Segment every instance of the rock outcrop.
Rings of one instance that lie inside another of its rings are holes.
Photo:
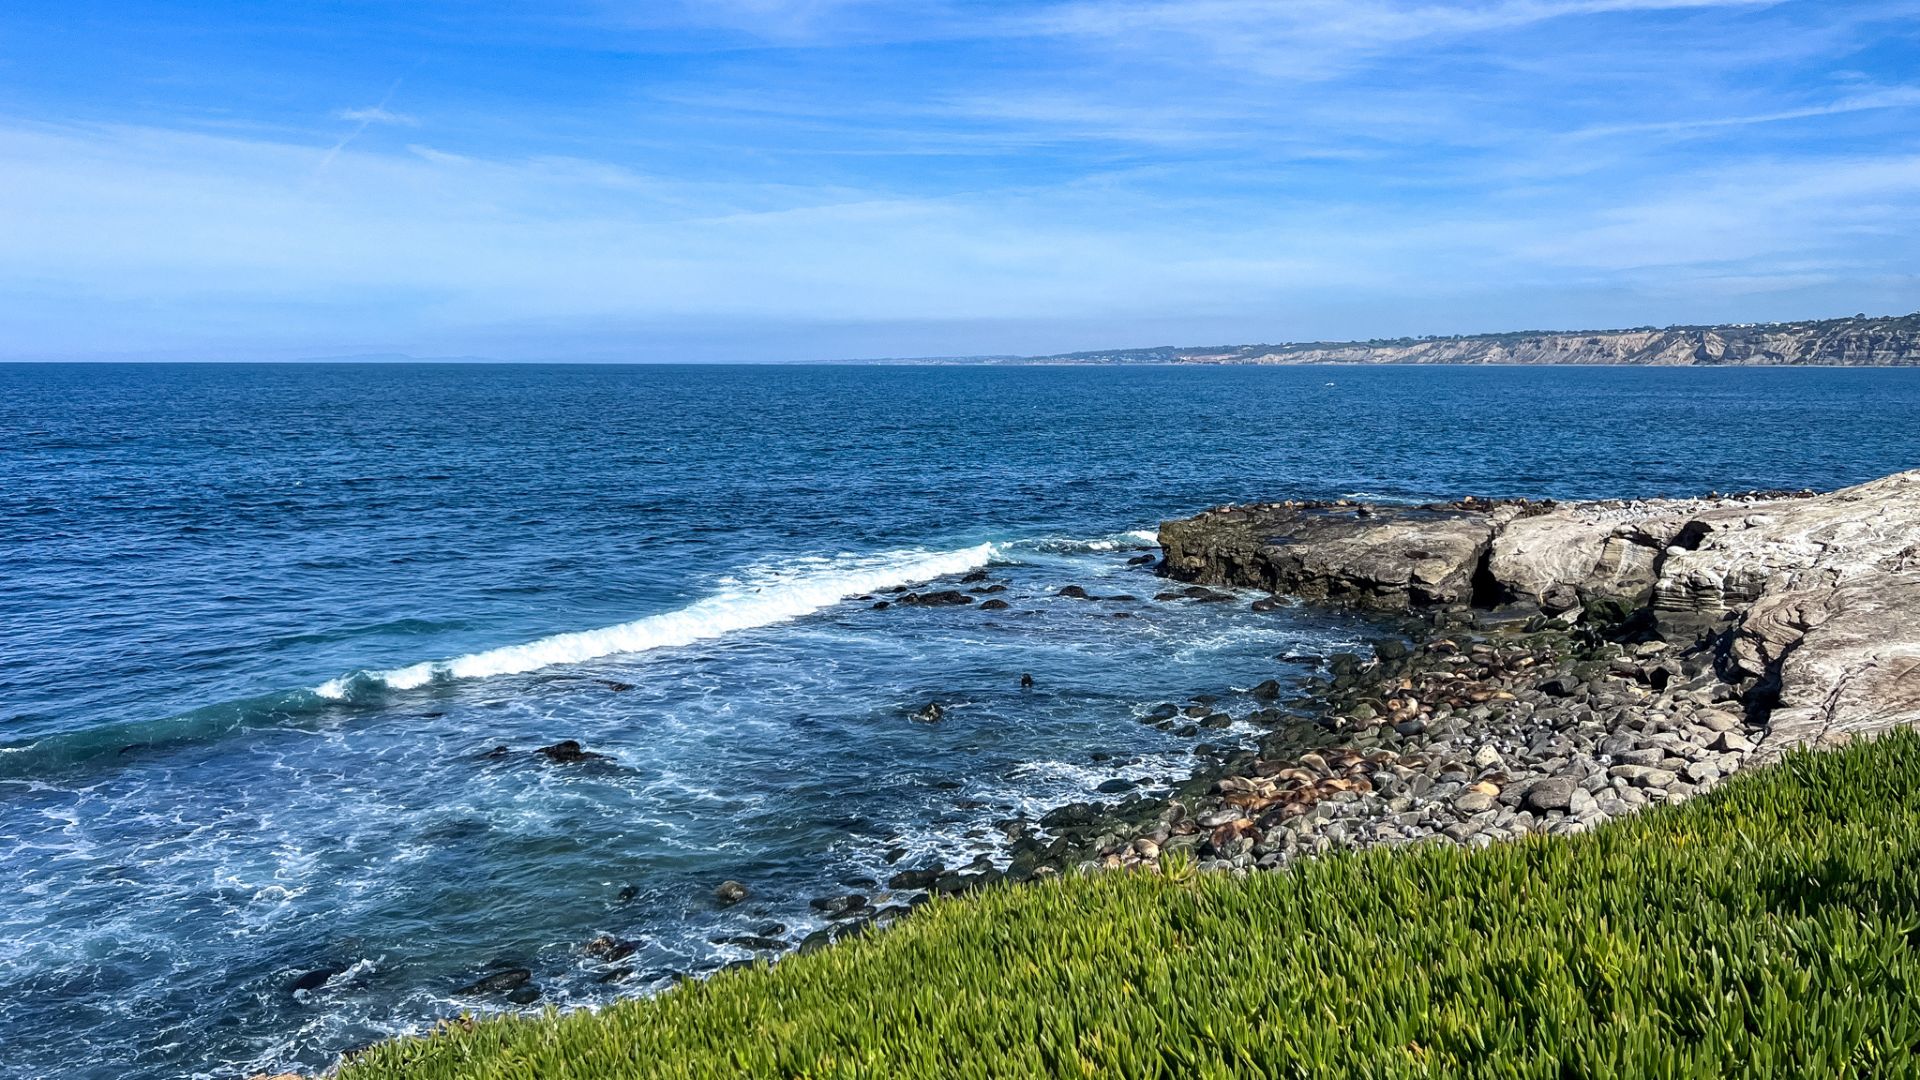
[[[1920,470],[1821,495],[1778,493],[1697,499],[1568,504],[1472,501],[1424,507],[1389,507],[1344,503],[1282,503],[1224,507],[1161,526],[1166,572],[1183,580],[1248,587],[1384,611],[1512,606],[1572,625],[1594,612],[1643,612],[1661,635],[1674,640],[1720,635],[1724,666],[1748,688],[1749,709],[1771,714],[1761,748],[1768,755],[1794,745],[1828,743],[1896,724],[1920,724]]]
[[[1216,508],[1190,519],[1164,522],[1159,533],[1168,572],[1181,580],[1262,588],[1271,592],[1387,610],[1403,610],[1468,603],[1474,598],[1474,579],[1499,528],[1524,510],[1521,505],[1388,507],[1355,503],[1280,503]]]

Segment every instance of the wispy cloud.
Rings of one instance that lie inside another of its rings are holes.
[[[1920,249],[1920,93],[1907,62],[1915,0],[1291,0],[1065,0],[1015,5],[984,0],[741,0],[647,4],[606,2],[588,26],[473,4],[457,27],[379,26],[398,41],[351,76],[296,56],[272,88],[214,80],[201,108],[134,112],[118,104],[151,92],[97,71],[106,105],[48,99],[0,123],[0,310],[10,355],[195,348],[543,355],[541,343],[599,356],[651,334],[683,351],[700,335],[756,359],[808,340],[810,354],[979,352],[1124,344],[1138,339],[1203,341],[1750,318],[1920,305],[1911,252]],[[197,58],[208,73],[244,67],[222,52]],[[371,105],[367,86],[408,71]]]
[[[1821,104],[1742,115],[1705,117],[1590,126],[1570,133],[1576,139],[1659,133],[1682,134],[1836,116],[1849,113],[1879,110],[1906,109],[1920,106],[1920,87],[1901,86],[1860,94]]]
[[[403,126],[418,126],[419,121],[415,117],[391,110],[383,105],[366,106],[368,107],[343,109],[334,114],[340,119],[354,122],[364,125],[381,124]]]

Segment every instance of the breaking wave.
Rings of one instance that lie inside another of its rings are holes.
[[[552,635],[529,642],[380,671],[354,673],[322,683],[314,692],[329,700],[345,700],[364,688],[411,689],[438,682],[524,673],[551,666],[578,663],[611,655],[682,646],[740,631],[788,621],[825,609],[850,596],[965,572],[987,565],[996,555],[996,545],[987,543],[946,552],[897,552],[874,556],[804,562],[801,570],[771,571],[757,583],[737,583],[683,608],[603,628]]]

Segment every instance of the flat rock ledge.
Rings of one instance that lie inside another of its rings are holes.
[[[1418,507],[1289,502],[1221,507],[1161,526],[1166,572],[1179,580],[1244,587],[1379,610],[1436,613],[1478,608],[1533,614],[1571,629],[1606,617],[1639,616],[1648,640],[1687,641],[1711,635],[1717,671],[1742,688],[1742,708],[1765,721],[1759,736],[1763,758],[1797,745],[1825,745],[1899,724],[1920,724],[1920,469],[1827,494],[1777,492],[1689,499],[1576,503],[1469,500]]]

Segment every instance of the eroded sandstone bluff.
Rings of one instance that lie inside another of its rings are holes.
[[[1851,317],[1778,323],[1571,331],[1534,331],[1355,341],[1122,349],[1025,358],[1026,362],[1093,364],[1122,363],[1164,363],[1226,365],[1387,364],[1465,364],[1713,366],[1908,366],[1920,363],[1920,313],[1896,316],[1868,316],[1863,313]]]

